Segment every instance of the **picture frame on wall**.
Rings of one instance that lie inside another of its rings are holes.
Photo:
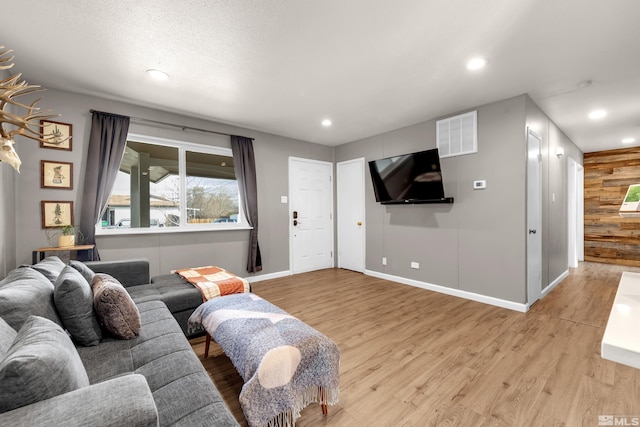
[[[41,128],[41,138],[47,140],[46,142],[42,141],[40,143],[40,148],[48,148],[72,151],[72,125],[67,123],[57,122],[49,120],[40,120]]]
[[[73,201],[41,201],[42,228],[56,228],[74,224],[73,219]]]
[[[41,188],[73,189],[73,164],[69,162],[61,162],[45,160],[41,160]]]

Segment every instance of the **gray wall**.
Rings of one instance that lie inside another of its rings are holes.
[[[16,263],[16,203],[15,199],[16,193],[16,179],[17,173],[9,164],[0,163],[0,260],[0,278],[4,277],[8,271],[15,267]],[[4,70],[0,72],[0,80],[9,76],[9,72]],[[11,105],[4,108],[10,109]]]
[[[478,107],[478,153],[441,160],[446,194],[455,198],[454,205],[383,206],[375,202],[368,170],[366,180],[366,218],[367,224],[366,269],[520,303],[526,299],[525,205],[526,175],[526,127],[533,127],[543,140],[543,285],[548,285],[567,270],[567,217],[566,158],[571,157],[582,165],[582,153],[526,95]],[[80,211],[91,109],[99,110],[253,137],[257,162],[260,220],[259,237],[265,274],[289,270],[288,205],[280,203],[280,196],[288,194],[288,156],[336,162],[362,157],[371,160],[435,147],[435,119],[333,148],[105,99],[49,89],[40,105],[61,114],[60,121],[73,124],[73,151],[41,149],[36,141],[19,138],[16,145],[23,163],[20,176],[3,164],[0,176],[0,233],[1,277],[18,264],[30,262],[32,249],[50,245],[40,225],[40,200],[73,200],[77,224]],[[126,236],[98,236],[97,241],[103,259],[149,258],[152,275],[167,273],[170,269],[197,265],[216,264],[245,275],[248,231],[210,231],[197,233],[149,234]],[[40,189],[40,163],[41,159],[74,162],[74,190]],[[130,132],[227,147],[228,137],[132,123]],[[472,182],[481,179],[487,180],[487,190],[473,190]],[[565,148],[565,156],[557,158],[554,151],[557,146]],[[409,268],[411,261],[420,262],[420,271]],[[388,265],[381,266],[382,257],[387,257]]]
[[[376,204],[368,170],[366,178],[366,268],[373,271],[462,290],[518,303],[526,303],[526,125],[536,119],[545,125],[545,135],[553,126],[526,94],[517,97],[477,107],[478,115],[478,153],[441,160],[446,196],[454,196],[454,205],[385,206]],[[336,147],[336,163],[363,156],[367,161],[436,147],[436,118],[391,132]],[[547,154],[543,161],[545,198],[551,187],[556,193],[556,203],[552,208],[545,204],[544,265],[547,279],[567,269],[566,216],[566,170],[551,164]],[[545,149],[551,144],[562,144],[582,162],[581,153],[568,139],[554,133],[543,137]],[[486,190],[473,190],[473,180],[487,180]],[[409,268],[411,261],[420,262],[420,271]],[[387,266],[381,265],[382,256],[387,258]],[[555,208],[565,203],[564,211]]]
[[[543,232],[542,237],[543,255],[542,278],[543,288],[552,283],[568,269],[568,217],[567,158],[571,158],[579,164],[583,165],[583,154],[580,150],[544,113],[527,95],[526,100],[526,125],[542,138],[543,173],[542,220]],[[563,148],[565,153],[561,158],[555,154],[558,147]]]
[[[8,271],[15,267],[16,263],[16,221],[15,184],[17,172],[13,168],[6,164],[0,162],[0,258],[2,261],[0,264],[0,278],[4,277]]]
[[[31,251],[35,248],[49,245],[45,232],[41,229],[40,200],[74,200],[75,222],[78,223],[83,191],[83,180],[88,138],[90,129],[90,109],[110,112],[251,137],[255,138],[254,144],[257,166],[260,222],[259,227],[259,238],[263,259],[263,274],[289,270],[288,219],[287,205],[280,202],[280,195],[288,195],[288,157],[293,156],[333,162],[333,148],[255,131],[132,105],[121,102],[56,90],[47,90],[40,105],[62,115],[58,120],[73,125],[73,148],[72,152],[40,148],[37,142],[23,139],[17,143],[24,170],[13,186],[8,183],[2,186],[3,192],[10,196],[10,188],[15,186],[17,194],[16,210],[20,212],[16,226],[20,238],[16,245],[15,262],[9,256],[9,269],[17,263],[31,263]],[[187,266],[215,264],[246,276],[246,262],[248,231],[238,230],[120,236],[97,236],[97,242],[102,259],[149,258],[152,275],[168,273],[172,269]],[[229,137],[152,125],[132,123],[129,132],[218,146],[229,147]],[[40,189],[40,163],[41,159],[74,162],[74,190]]]

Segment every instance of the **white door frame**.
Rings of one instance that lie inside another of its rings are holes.
[[[584,166],[577,163],[576,191],[577,207],[577,221],[576,226],[577,230],[576,234],[577,244],[577,249],[578,261],[584,261]]]
[[[526,269],[527,307],[529,307],[542,297],[542,247],[541,243],[542,223],[542,165],[541,158],[542,138],[530,129],[527,129],[526,144],[527,162],[526,207],[526,241],[527,265]],[[536,167],[537,171],[531,169],[531,157],[535,154],[531,148],[531,137],[535,138],[538,142],[537,151],[538,161]],[[536,182],[531,182],[533,177]]]
[[[336,172],[337,214],[336,218],[338,234],[337,243],[337,252],[338,268],[345,268],[363,273],[366,267],[365,261],[366,247],[365,199],[365,158],[359,158],[337,163],[336,168]],[[360,250],[358,254],[351,254],[356,261],[352,264],[347,263],[347,266],[343,261],[344,238],[352,240],[359,237],[360,241],[353,245]],[[360,167],[362,173],[358,182],[346,182],[341,176],[345,167],[354,167],[352,166]],[[344,192],[341,190],[345,190],[351,194],[357,191],[361,197],[345,199],[341,196]],[[345,209],[352,209],[357,211],[357,219],[349,216],[348,213],[352,212]],[[360,232],[356,235],[349,233],[350,227],[357,227]],[[361,202],[358,207],[352,205],[359,200]],[[358,224],[352,222],[357,220]]]
[[[577,268],[580,261],[584,261],[584,168],[572,158],[568,156],[568,177],[567,181],[568,187],[568,264],[569,268]]]
[[[294,270],[294,246],[293,242],[294,236],[293,215],[294,197],[292,173],[292,162],[299,162],[314,163],[329,166],[330,176],[330,184],[329,188],[330,194],[330,218],[331,220],[329,233],[330,233],[329,239],[330,237],[331,264],[329,268],[335,266],[334,246],[335,220],[333,219],[334,205],[333,176],[333,163],[329,162],[290,156],[288,160],[288,186],[289,198],[288,215],[289,245],[289,271],[293,274],[299,273]]]
[[[569,157],[567,159],[567,216],[568,224],[567,228],[568,248],[568,268],[578,268],[577,232],[577,193],[576,189],[577,173],[577,164],[573,158]]]

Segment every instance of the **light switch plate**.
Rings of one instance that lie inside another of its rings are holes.
[[[281,203],[284,204],[288,203],[288,197],[286,196],[281,196]]]

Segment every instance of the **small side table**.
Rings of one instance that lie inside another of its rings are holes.
[[[80,245],[61,247],[45,247],[36,249],[32,253],[32,264],[35,264],[39,261],[43,260],[45,256],[45,252],[55,252],[70,251],[68,252],[77,251],[87,251],[89,260],[94,260],[94,255],[95,243],[90,245]]]

